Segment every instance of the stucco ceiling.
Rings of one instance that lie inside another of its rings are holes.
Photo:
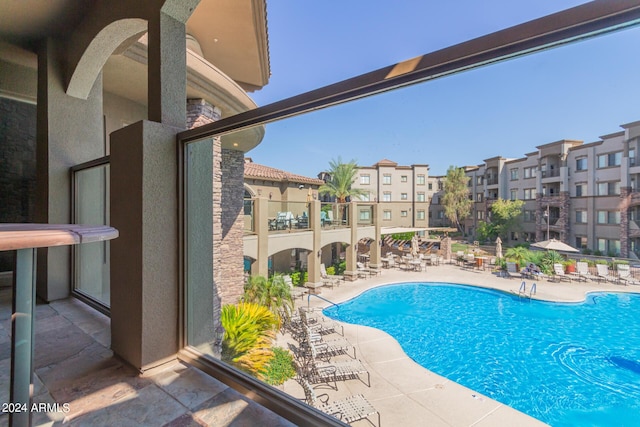
[[[265,0],[202,0],[187,22],[187,32],[195,37],[200,44],[204,57],[249,92],[267,84],[270,75]],[[70,28],[74,28],[94,5],[96,0],[0,0],[0,39],[34,52],[38,40],[48,36],[64,37]]]

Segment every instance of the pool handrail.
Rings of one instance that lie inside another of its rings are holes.
[[[310,299],[313,295],[314,296],[335,306],[339,308],[339,305],[317,294],[313,294],[309,293],[307,296],[308,304],[307,303],[307,308],[311,307],[310,306]]]

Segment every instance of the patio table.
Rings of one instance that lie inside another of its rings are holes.
[[[109,240],[118,237],[118,230],[108,226],[88,226],[72,224],[0,224],[0,251],[16,250],[16,259],[13,285],[12,310],[10,405],[20,409],[9,413],[9,426],[29,426],[31,422],[31,408],[30,389],[33,373],[34,333],[34,320],[36,293],[36,248],[63,246]]]

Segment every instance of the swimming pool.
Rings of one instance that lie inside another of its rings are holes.
[[[554,303],[524,299],[502,292],[468,286],[437,283],[407,283],[374,288],[345,303],[325,309],[325,314],[337,320],[374,327],[387,332],[397,340],[408,355],[423,367],[530,415],[554,426],[640,426],[640,295],[620,293],[593,293],[582,304]]]

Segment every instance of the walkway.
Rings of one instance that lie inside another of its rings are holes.
[[[362,393],[381,412],[383,426],[473,426],[482,427],[509,426],[530,427],[545,425],[540,421],[429,371],[416,363],[406,355],[395,340],[382,331],[364,326],[344,324],[346,338],[357,348],[357,356],[367,367],[371,374],[371,388],[358,381],[340,382],[338,392],[330,392],[331,400],[356,393]],[[500,277],[488,271],[464,270],[454,265],[442,265],[428,268],[425,272],[410,272],[398,270],[383,270],[382,275],[343,284],[333,289],[323,289],[321,296],[333,302],[342,302],[376,285],[412,281],[429,281],[468,284],[517,293],[521,280]],[[552,283],[545,281],[537,281],[537,298],[555,301],[582,301],[586,292],[599,290],[640,292],[640,286],[624,286],[611,284],[583,283]],[[301,388],[294,380],[283,385],[286,392],[297,397],[303,397]],[[310,307],[326,307],[327,303],[318,298],[310,297]],[[306,297],[302,303],[306,307],[308,302]],[[365,420],[356,425],[367,425]],[[527,280],[528,287],[533,281]],[[278,336],[282,341],[286,337]]]

